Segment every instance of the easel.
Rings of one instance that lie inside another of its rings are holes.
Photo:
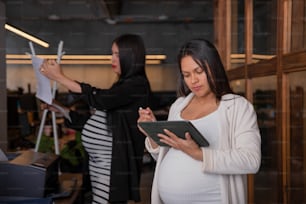
[[[42,121],[41,121],[37,137],[37,139],[35,147],[35,152],[38,152],[39,147],[43,130],[46,120],[47,114],[49,110],[48,109],[44,109],[42,117]],[[55,154],[58,155],[59,155],[58,133],[57,131],[56,118],[55,112],[52,111],[51,114],[52,114],[52,118],[53,134],[54,138]],[[58,48],[57,55],[57,63],[60,63],[60,61],[62,57],[64,54],[64,52],[62,52],[63,46],[63,41],[60,41]],[[54,80],[52,90],[52,98],[54,99],[55,97],[57,86],[56,82]],[[29,42],[30,47],[32,56],[35,56],[35,51],[32,42]]]

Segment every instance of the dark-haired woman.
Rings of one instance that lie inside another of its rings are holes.
[[[95,110],[94,114],[87,120],[82,130],[82,142],[89,156],[89,170],[92,188],[93,198],[92,203],[126,203],[130,200],[139,201],[140,197],[139,187],[140,181],[142,158],[144,150],[144,139],[137,127],[138,108],[148,105],[151,89],[145,71],[145,49],[143,41],[140,36],[132,34],[125,34],[115,39],[112,44],[112,69],[118,76],[118,80],[108,89],[101,89],[93,87],[89,84],[77,82],[64,75],[59,65],[53,60],[46,60],[41,67],[41,73],[50,79],[54,80],[63,85],[71,91],[75,93],[80,93],[91,108]],[[70,116],[73,123],[80,123],[79,115],[71,111]]]
[[[152,204],[184,204],[188,203],[199,204],[207,203],[212,204],[247,204],[247,174],[256,173],[260,167],[261,155],[261,140],[255,111],[251,103],[241,96],[234,94],[231,89],[223,66],[216,48],[207,40],[198,39],[190,41],[183,45],[179,52],[178,59],[180,77],[179,81],[178,98],[172,105],[167,120],[189,120],[202,134],[209,142],[209,147],[199,147],[189,133],[185,133],[186,140],[179,138],[171,132],[166,130],[159,135],[160,140],[171,147],[158,146],[151,138],[147,137],[146,142],[146,148],[157,161],[152,190]],[[156,121],[150,108],[140,109],[138,121]]]

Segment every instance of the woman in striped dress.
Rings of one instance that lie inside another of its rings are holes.
[[[143,41],[140,36],[132,34],[126,34],[115,39],[112,44],[112,69],[118,76],[118,80],[108,89],[103,89],[97,88],[85,83],[77,82],[64,75],[59,64],[52,60],[45,60],[41,68],[41,73],[47,77],[63,85],[71,91],[75,93],[80,93],[83,98],[94,112],[89,118],[86,118],[86,122],[82,130],[82,142],[89,156],[89,170],[92,188],[93,198],[92,203],[127,203],[129,200],[140,201],[140,193],[139,189],[142,160],[144,149],[144,138],[139,131],[137,127],[138,107],[147,107],[151,93],[150,86],[145,71],[145,49]],[[84,124],[84,118],[80,118],[78,112],[70,111],[70,115],[73,125],[78,124]]]

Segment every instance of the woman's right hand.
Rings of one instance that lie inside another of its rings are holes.
[[[139,108],[138,113],[139,113],[139,117],[137,121],[137,123],[141,122],[156,121],[156,117],[154,115],[152,110],[148,107],[147,108],[143,109],[145,108]],[[158,145],[154,140],[150,138],[146,132],[138,125],[139,130],[146,136],[149,138],[151,146],[154,148],[157,148],[158,146]]]
[[[69,108],[62,105],[58,102],[54,100],[53,100],[52,104],[42,103],[40,105],[41,110],[47,110],[58,113],[60,112],[60,110],[54,106],[52,105],[55,104],[62,107],[64,110],[69,111]]]
[[[137,122],[141,122],[156,121],[156,119],[154,115],[152,110],[149,107],[145,108],[146,109],[140,107],[138,111],[139,115],[139,117],[137,121]]]
[[[40,106],[41,110],[48,110],[54,112],[59,112],[59,110],[53,106],[49,104],[45,103],[41,103]]]

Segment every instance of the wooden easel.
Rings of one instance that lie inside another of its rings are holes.
[[[35,152],[38,152],[39,147],[43,130],[46,120],[47,114],[49,110],[48,109],[44,109],[38,133],[35,148]],[[59,150],[58,135],[56,121],[56,117],[55,112],[51,111],[52,117],[52,123],[54,140],[55,152],[56,155],[59,155]],[[64,52],[62,52],[63,46],[63,41],[60,41],[58,48],[57,55],[57,63],[60,63],[60,61],[62,57],[64,54]],[[52,90],[52,98],[54,99],[55,97],[57,86],[56,82],[54,80]],[[32,55],[35,56],[35,51],[32,42],[29,42],[30,47]]]

